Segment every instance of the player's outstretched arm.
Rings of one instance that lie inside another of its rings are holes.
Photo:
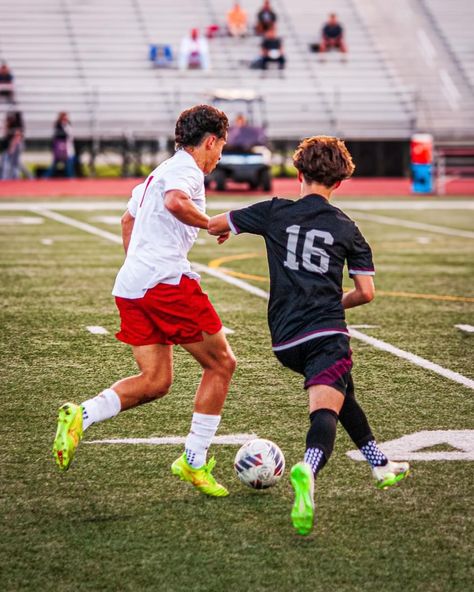
[[[361,275],[353,275],[352,278],[354,282],[354,288],[351,290],[343,294],[342,301],[344,309],[347,309],[367,303],[373,300],[375,296],[375,288],[373,278],[373,276]]]
[[[182,191],[178,190],[171,190],[166,192],[164,202],[166,209],[181,222],[190,226],[206,229],[208,228],[209,217],[198,209],[188,195]]]
[[[209,220],[208,231],[210,235],[218,236],[230,232],[230,227],[228,222],[227,215],[224,213],[211,217]]]

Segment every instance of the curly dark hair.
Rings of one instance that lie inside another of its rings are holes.
[[[202,104],[193,107],[182,112],[177,121],[175,129],[175,139],[176,147],[180,148],[188,146],[198,146],[202,141],[206,135],[211,134],[216,136],[220,139],[224,138],[229,126],[229,122],[226,114],[213,106]]]
[[[343,141],[335,137],[325,136],[313,136],[315,137],[306,138],[300,143],[293,155],[293,163],[297,170],[301,173],[308,184],[315,183],[321,184],[328,188],[339,182],[352,176],[355,167],[350,154]]]

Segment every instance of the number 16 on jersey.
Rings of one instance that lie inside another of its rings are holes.
[[[311,272],[323,274],[327,272],[329,268],[329,255],[325,249],[315,246],[315,241],[321,241],[328,246],[334,244],[334,239],[330,232],[312,229],[305,233],[305,237],[301,257],[301,263],[304,269]],[[288,235],[286,260],[284,262],[284,266],[292,270],[298,271],[300,267],[300,262],[298,261],[297,252],[298,241],[300,234],[301,227],[298,225],[291,225],[285,229]],[[319,261],[312,261],[312,258],[319,258]]]

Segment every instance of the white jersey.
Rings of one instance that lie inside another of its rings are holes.
[[[199,275],[193,272],[187,256],[197,237],[199,229],[182,223],[165,208],[164,202],[165,192],[172,190],[179,190],[187,194],[199,210],[205,211],[204,175],[191,155],[183,150],[178,150],[174,155],[156,168],[145,181],[134,189],[127,208],[135,220],[126,259],[117,276],[112,294],[123,298],[134,299],[143,297],[146,291],[159,283],[178,285],[183,274],[199,280]]]

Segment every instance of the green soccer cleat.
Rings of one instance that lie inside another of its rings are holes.
[[[298,534],[305,535],[309,534],[312,530],[314,525],[314,477],[310,465],[304,462],[300,462],[292,467],[290,474],[290,480],[295,493],[295,499],[291,513],[291,519],[294,527]]]
[[[216,463],[214,457],[210,459],[208,463],[202,467],[197,469],[190,466],[187,461],[185,452],[179,458],[175,460],[171,466],[171,471],[174,475],[179,476],[181,480],[190,482],[196,489],[205,494],[210,496],[221,497],[229,495],[228,490],[223,486],[217,482],[211,473]]]
[[[53,453],[57,464],[60,469],[64,471],[68,469],[74,457],[76,449],[80,442],[83,436],[83,430],[82,407],[71,403],[66,403],[60,407],[58,414],[58,423],[57,430],[53,446]]]
[[[407,477],[410,473],[410,465],[406,462],[398,462],[388,461],[388,463],[384,466],[372,468],[372,472],[375,480],[376,487],[380,489],[386,489],[394,485]]]

